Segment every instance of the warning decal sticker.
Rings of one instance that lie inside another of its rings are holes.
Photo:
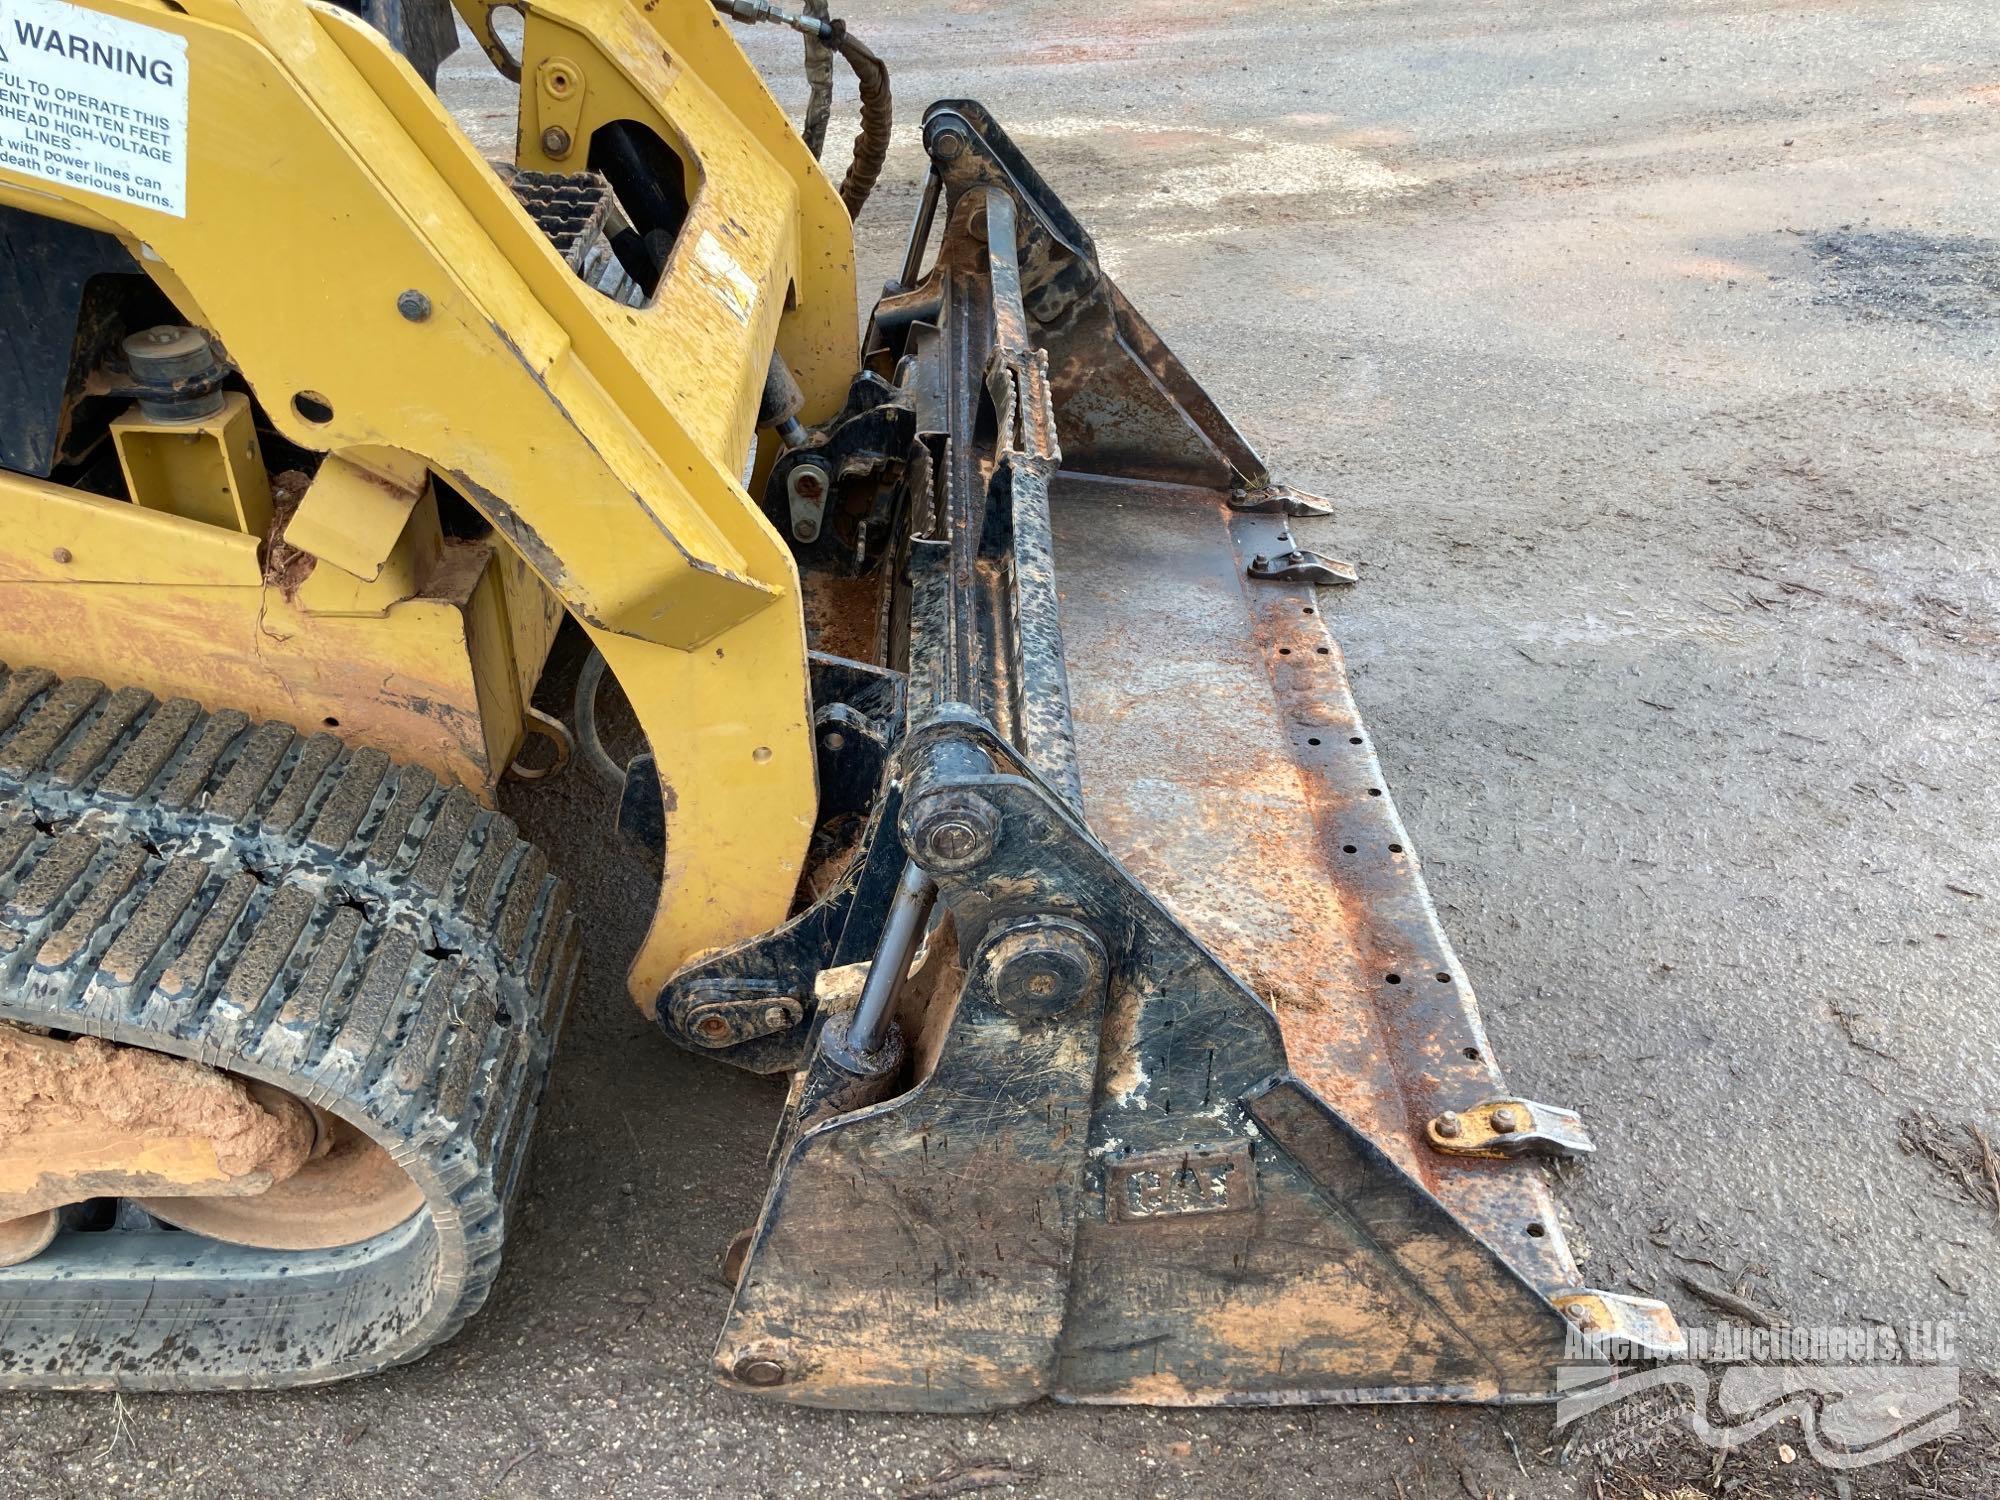
[[[55,0],[0,0],[0,167],[185,217],[188,110],[187,49],[185,37]]]

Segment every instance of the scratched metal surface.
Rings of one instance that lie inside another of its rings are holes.
[[[1312,588],[1246,578],[1249,557],[1277,549],[1283,518],[1231,514],[1219,492],[1062,475],[1053,494],[1058,579],[1086,814],[1096,836],[1278,1014],[1293,1070],[1542,1288],[1574,1285],[1577,1277],[1539,1164],[1446,1158],[1422,1142],[1426,1119],[1505,1092],[1468,981],[1439,925]]]

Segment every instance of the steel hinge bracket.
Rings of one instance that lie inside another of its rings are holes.
[[[1687,1338],[1670,1308],[1662,1301],[1589,1289],[1555,1295],[1550,1300],[1575,1329],[1606,1356],[1620,1363],[1637,1360],[1678,1358],[1687,1354]]]
[[[795,996],[774,992],[766,982],[737,979],[696,983],[695,992],[708,987],[715,998],[701,997],[677,1018],[677,1031],[689,1041],[704,1048],[721,1048],[791,1030],[804,1020],[804,1008]]]
[[[1434,1150],[1456,1156],[1496,1158],[1531,1155],[1561,1158],[1577,1157],[1594,1151],[1594,1145],[1577,1112],[1520,1098],[1496,1098],[1456,1111],[1446,1111],[1429,1121],[1426,1134]]]
[[[1250,577],[1264,580],[1301,581],[1320,585],[1353,584],[1359,581],[1354,564],[1302,548],[1294,548],[1284,553],[1254,556],[1247,570]]]
[[[1281,514],[1291,517],[1325,517],[1333,514],[1333,507],[1329,502],[1286,485],[1272,483],[1253,488],[1239,485],[1231,490],[1229,507],[1236,512]]]

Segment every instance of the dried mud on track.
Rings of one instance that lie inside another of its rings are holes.
[[[13,1398],[0,1403],[0,1495],[547,1496],[1531,1497],[1989,1496],[2000,1492],[1990,1379],[2000,1327],[1996,1212],[1905,1140],[1904,1117],[1921,1110],[1952,1150],[1971,1124],[2000,1141],[2000,1023],[1987,978],[2000,966],[1997,376],[1992,249],[2000,140],[2000,11],[1974,0],[1622,0],[1509,8],[1431,0],[1219,4],[868,0],[846,14],[893,68],[906,122],[927,99],[967,94],[988,104],[1092,230],[1126,289],[1288,479],[1335,497],[1341,513],[1310,542],[1361,561],[1363,584],[1327,602],[1409,830],[1514,1089],[1582,1109],[1601,1149],[1556,1184],[1598,1285],[1663,1294],[1689,1323],[1730,1321],[1690,1281],[1793,1325],[1954,1322],[1966,1398],[1957,1430],[1913,1453],[1838,1475],[1812,1461],[1793,1415],[1724,1455],[1646,1417],[1554,1431],[1548,1412],[1435,1409],[1207,1412],[1038,1408],[969,1420],[799,1412],[713,1391],[704,1366],[725,1299],[712,1257],[754,1213],[779,1089],[673,1053],[630,1012],[619,977],[651,884],[612,848],[601,803],[572,777],[512,803],[571,879],[595,937],[510,1263],[491,1306],[459,1340],[415,1368],[322,1393],[212,1399]],[[862,223],[864,288],[889,273],[919,178],[907,126]],[[446,97],[490,144],[512,137],[507,105],[464,54],[447,72]],[[796,37],[752,39],[796,110]],[[843,166],[850,116],[836,115],[830,165]]]

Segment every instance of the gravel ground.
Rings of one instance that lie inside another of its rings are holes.
[[[1364,584],[1328,601],[1400,806],[1515,1089],[1581,1107],[1602,1149],[1558,1184],[1595,1283],[1665,1295],[1689,1324],[1719,1319],[1685,1277],[1798,1324],[1951,1322],[1967,1396],[1958,1430],[1912,1455],[1839,1476],[1811,1462],[1791,1419],[1720,1459],[1668,1423],[1555,1432],[1546,1413],[1438,1409],[1206,1412],[1040,1408],[970,1420],[794,1412],[711,1389],[705,1359],[726,1300],[713,1257],[755,1213],[778,1087],[678,1055],[636,1019],[620,982],[650,878],[612,846],[601,801],[572,779],[511,804],[570,875],[595,937],[509,1266],[493,1302],[465,1336],[416,1367],[317,1393],[226,1398],[14,1398],[0,1403],[0,1495],[935,1496],[1299,1496],[2000,1493],[1990,1378],[2000,1355],[1995,1207],[1965,1164],[1970,1125],[2000,1139],[2000,1019],[1984,999],[2000,957],[1995,421],[2000,324],[2000,11],[1971,0],[1594,0],[1507,7],[1456,0],[1229,0],[1213,5],[864,1],[849,17],[892,66],[907,120],[925,99],[967,93],[989,104],[1093,231],[1116,275],[1285,477],[1340,503],[1317,543],[1358,559]],[[907,131],[862,226],[868,285],[888,270],[919,174]],[[461,56],[445,90],[475,135],[507,138],[506,100]],[[757,36],[754,50],[796,107],[795,37]]]

